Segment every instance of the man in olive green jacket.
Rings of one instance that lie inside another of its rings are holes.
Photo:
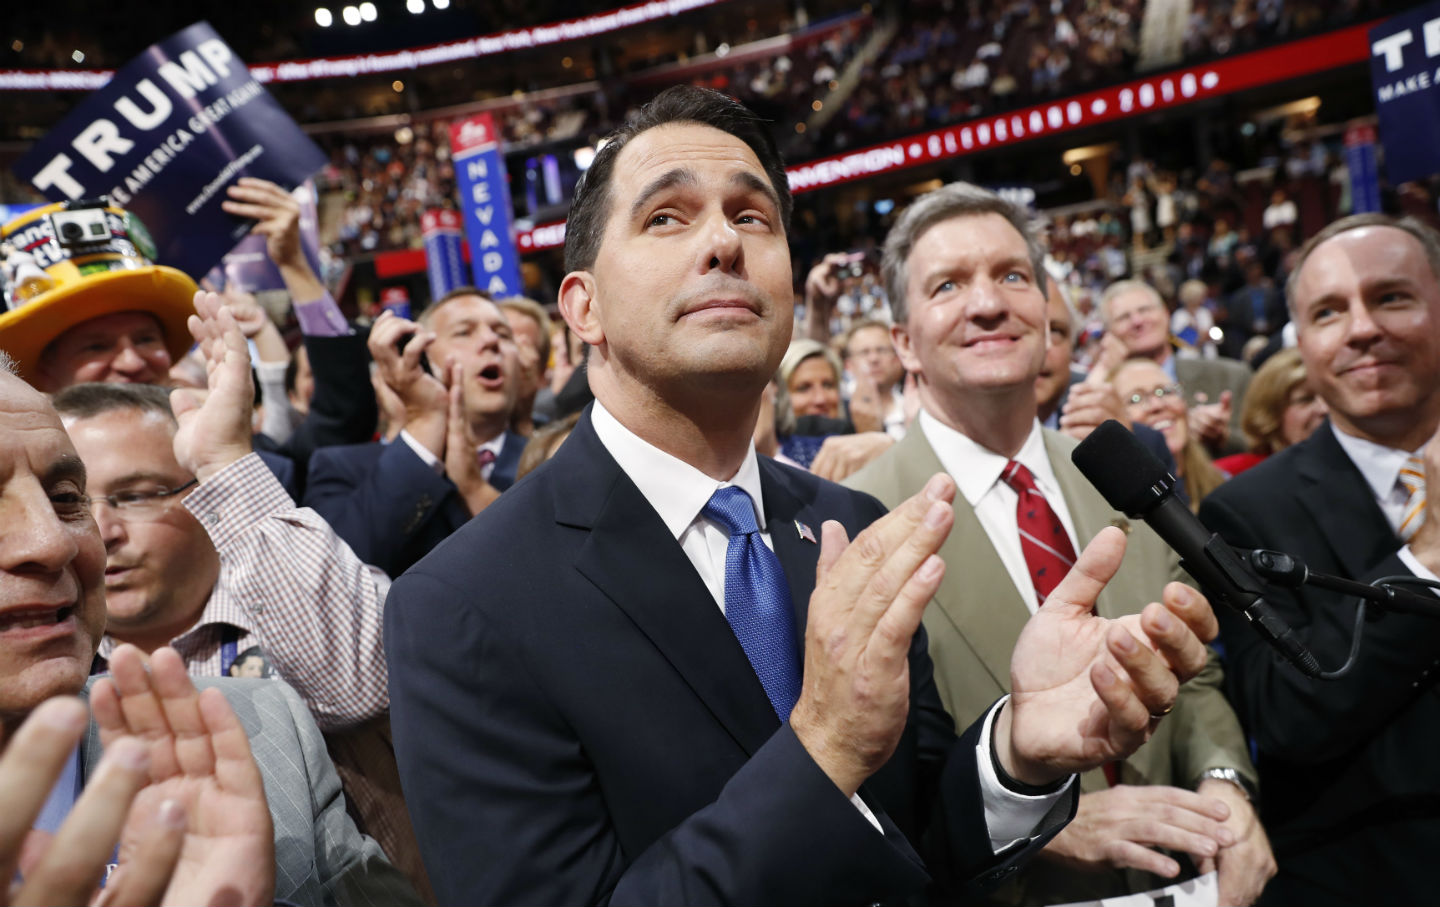
[[[1010,690],[1009,653],[1047,583],[1035,579],[1047,562],[1030,560],[1018,521],[1037,517],[1012,484],[1018,463],[1046,503],[1040,509],[1054,531],[1071,537],[1056,552],[1077,551],[1110,526],[1128,535],[1124,561],[1098,598],[1097,609],[1107,618],[1137,613],[1173,579],[1182,578],[1177,558],[1150,529],[1112,510],[1069,461],[1076,441],[1038,426],[1034,387],[1047,344],[1046,301],[1041,290],[1043,252],[1028,230],[1022,213],[987,191],[957,183],[920,198],[899,220],[887,240],[882,266],[897,324],[891,334],[906,368],[921,377],[922,412],[907,437],[845,483],[894,507],[941,470],[956,478],[955,527],[940,553],[948,569],[925,618],[937,684],[948,711],[963,724]],[[1083,775],[1079,815],[1027,869],[993,895],[1003,903],[1053,904],[1146,891],[1189,870],[1163,851],[1187,855],[1200,871],[1217,870],[1221,904],[1249,904],[1275,870],[1269,845],[1251,804],[1255,775],[1238,722],[1221,692],[1221,669],[1214,659],[1206,671],[1185,686],[1173,714],[1146,745],[1123,763]]]

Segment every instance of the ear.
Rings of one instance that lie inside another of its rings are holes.
[[[604,333],[600,321],[600,306],[597,298],[595,277],[588,271],[572,271],[563,278],[558,295],[558,306],[570,330],[591,346],[599,346],[604,340]]]
[[[919,359],[912,345],[906,326],[898,324],[893,324],[890,329],[892,343],[899,358],[906,371],[918,375],[923,375],[923,369]]]

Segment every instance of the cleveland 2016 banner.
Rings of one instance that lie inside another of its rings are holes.
[[[1370,29],[1371,67],[1386,173],[1392,184],[1426,178],[1440,171],[1440,1],[1398,15]]]
[[[206,273],[249,232],[254,222],[227,214],[220,208],[227,187],[243,176],[262,177],[292,190],[324,165],[325,156],[269,94],[207,22],[191,26],[154,45],[118,71],[110,82],[88,97],[14,166],[17,175],[54,202],[104,196],[140,217],[155,240],[158,261],[197,277]]]
[[[511,206],[505,168],[495,123],[491,113],[482,113],[451,123],[451,153],[464,221],[464,232],[468,240],[475,285],[497,299],[521,294],[523,290],[512,224]]]

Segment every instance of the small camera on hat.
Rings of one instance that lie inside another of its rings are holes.
[[[63,246],[74,246],[109,241],[112,236],[103,207],[57,211],[49,215],[55,239]]]

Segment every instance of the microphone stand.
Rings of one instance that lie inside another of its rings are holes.
[[[1386,611],[1414,614],[1440,620],[1440,599],[1431,594],[1414,592],[1400,586],[1403,581],[1418,585],[1430,585],[1429,581],[1416,577],[1382,577],[1374,585],[1310,571],[1303,561],[1283,552],[1261,549],[1244,552],[1251,567],[1264,578],[1278,585],[1293,588],[1307,585],[1358,597]]]

